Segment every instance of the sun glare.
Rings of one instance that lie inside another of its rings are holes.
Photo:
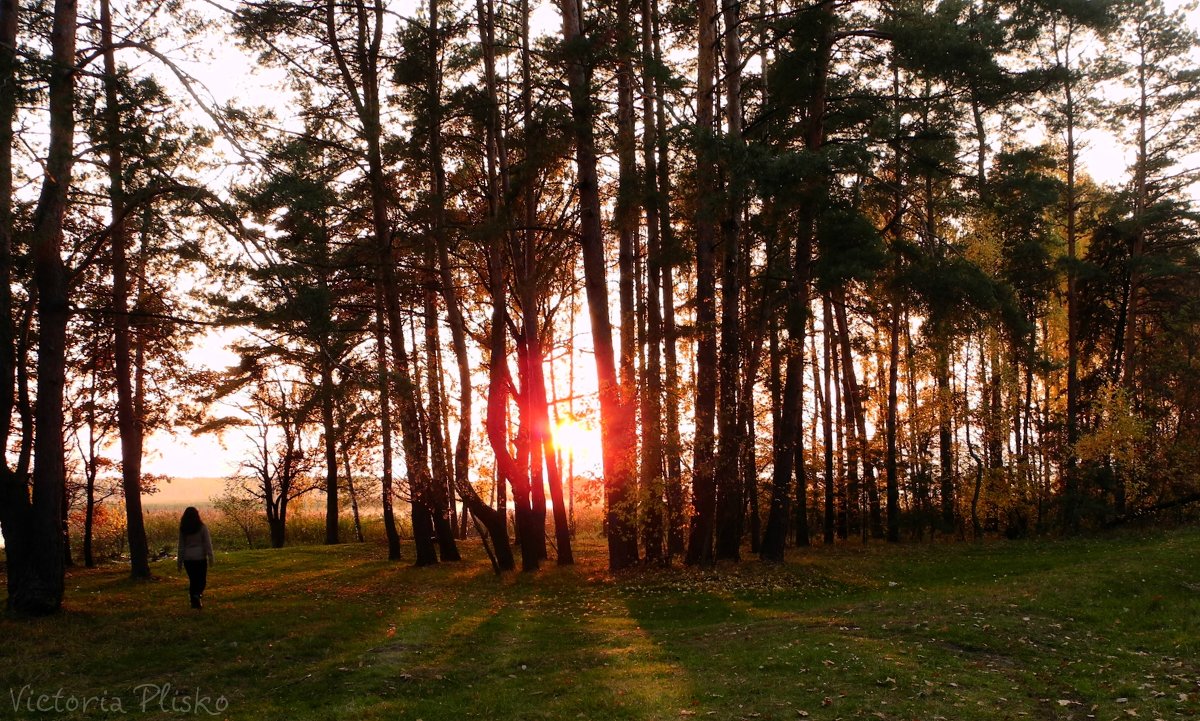
[[[593,423],[576,418],[569,418],[559,422],[552,431],[555,445],[562,450],[564,457],[569,456],[573,458],[576,471],[594,466],[599,469],[602,459],[602,448],[599,428]]]

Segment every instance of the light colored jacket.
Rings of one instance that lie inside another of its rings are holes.
[[[199,531],[185,536],[181,534],[179,538],[177,561],[177,566],[182,567],[184,561],[192,561],[207,560],[211,566],[214,560],[213,548],[209,531],[207,526],[202,525]]]

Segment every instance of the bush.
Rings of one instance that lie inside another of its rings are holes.
[[[125,512],[117,503],[100,503],[95,506],[93,515],[92,544],[93,559],[98,563],[121,557],[125,553],[127,536]],[[70,513],[68,520],[68,526],[72,541],[72,551],[81,561],[83,557],[86,514],[83,509]]]

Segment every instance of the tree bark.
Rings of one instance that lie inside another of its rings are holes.
[[[327,40],[344,84],[344,90],[354,106],[366,147],[367,175],[371,207],[371,220],[383,292],[388,334],[393,358],[392,377],[400,419],[400,430],[414,506],[413,524],[416,565],[423,566],[438,563],[427,499],[430,484],[429,465],[422,431],[423,425],[404,336],[399,291],[395,276],[391,222],[388,217],[388,194],[382,154],[381,104],[378,71],[384,24],[384,6],[379,2],[369,9],[360,6],[354,16],[357,27],[352,59],[362,81],[356,82],[338,35],[336,18],[337,2],[326,0],[325,7]]]
[[[530,527],[530,482],[526,467],[510,454],[506,405],[512,381],[507,364],[505,310],[507,304],[501,262],[494,248],[489,263],[489,271],[493,308],[490,336],[486,431],[497,462],[497,484],[506,482],[512,487],[517,526],[516,533],[522,556],[522,570],[528,572],[538,570],[541,557],[536,541],[536,530]],[[529,450],[518,448],[518,457]],[[523,446],[530,441],[524,437],[519,444]],[[505,504],[500,502],[501,513],[505,513]]]
[[[668,559],[685,554],[685,523],[684,508],[686,496],[682,481],[682,446],[679,429],[679,407],[680,387],[675,312],[673,263],[678,250],[670,211],[671,183],[669,141],[666,131],[666,104],[664,100],[664,83],[656,77],[654,86],[656,141],[656,181],[653,185],[657,194],[662,255],[660,262],[663,323],[664,404],[663,413],[665,432],[662,448],[665,471],[665,500],[666,550]],[[660,67],[664,61],[661,45],[660,14],[658,3],[652,3],[649,21],[651,25],[654,67]]]
[[[713,202],[716,194],[715,121],[717,55],[716,0],[699,0],[697,15],[699,25],[698,36],[696,135],[696,215],[694,221],[696,240],[696,293],[695,297],[696,373],[693,455],[693,507],[686,560],[688,564],[709,564],[713,562],[716,503],[716,485],[714,449],[718,376],[717,328],[715,302],[716,207]]]
[[[333,375],[332,360],[328,352],[322,352],[320,388],[326,474],[325,489],[326,495],[325,544],[339,544],[339,525],[338,466],[337,450],[338,440],[338,429],[335,423],[335,392]]]
[[[13,176],[12,153],[19,87],[17,81],[17,44],[19,3],[15,0],[0,0],[0,448],[9,449],[10,432],[16,427],[14,416],[18,414],[18,391],[26,354],[17,350],[25,345],[19,341],[12,296],[13,246]],[[5,540],[6,576],[9,605],[28,561],[28,524],[30,516],[28,467],[31,454],[31,431],[27,414],[20,414],[22,436],[18,442],[18,460],[11,467],[6,453],[0,461],[0,526]]]
[[[592,124],[591,67],[577,54],[568,61],[568,76],[576,150],[577,181],[580,195],[580,238],[599,389],[604,476],[607,501],[606,522],[610,569],[617,571],[637,563],[635,474],[636,470],[636,436],[631,399],[623,398],[616,374],[611,323],[609,317],[597,166],[597,152]],[[578,53],[584,40],[580,4],[575,0],[560,0],[563,20],[563,36],[566,44]]]
[[[66,356],[66,330],[69,312],[68,276],[62,259],[63,223],[74,162],[74,93],[77,7],[75,0],[55,0],[51,40],[52,53],[48,93],[49,99],[50,133],[43,183],[35,213],[30,245],[37,298],[38,338],[37,389],[34,422],[37,432],[34,438],[32,492],[25,568],[16,568],[15,588],[10,584],[9,604],[13,609],[27,613],[50,613],[60,609],[64,590],[64,570],[62,520],[65,479],[64,412],[63,408]]]
[[[354,484],[353,469],[350,452],[351,445],[347,437],[346,429],[347,421],[344,414],[339,412],[338,425],[343,431],[339,434],[339,442],[342,467],[350,500],[356,540],[361,544],[364,540],[362,530],[357,491]]]
[[[828,333],[823,333],[823,362],[818,369],[814,337],[814,378],[820,373],[818,400],[820,404],[823,452],[824,528],[824,544],[834,544],[836,526],[836,502],[834,467],[834,442],[832,409],[834,404],[832,383],[833,369],[833,350],[831,338]]]
[[[436,304],[436,278],[430,278],[423,292],[425,345],[426,357],[426,380],[429,403],[428,408],[427,439],[430,452],[432,476],[427,491],[427,505],[432,517],[439,553],[442,561],[457,561],[461,559],[457,546],[454,528],[449,519],[449,508],[451,501],[447,494],[451,483],[451,470],[446,463],[446,441],[442,434],[443,416],[441,381],[442,373],[439,357],[441,345]],[[433,273],[434,259],[433,247],[429,247],[425,257],[429,271]]]
[[[825,193],[826,179],[818,176],[807,182],[800,200],[800,215],[787,286],[786,327],[788,338],[785,346],[787,378],[784,385],[782,409],[783,422],[776,426],[774,442],[775,471],[773,475],[771,504],[760,556],[763,560],[782,561],[790,517],[791,478],[801,424],[805,335],[807,327],[812,255],[815,242],[817,207]],[[834,2],[823,0],[812,10],[818,14],[824,30],[817,44],[812,72],[813,90],[806,106],[803,130],[805,149],[816,154],[824,145],[827,84],[832,47],[832,29],[834,17]]]
[[[531,362],[527,391],[531,399],[531,407],[536,425],[536,436],[533,444],[538,452],[530,456],[539,459],[539,463],[544,462],[546,470],[546,485],[550,490],[557,551],[556,565],[572,565],[574,561],[569,521],[563,495],[561,477],[550,425],[549,407],[542,362],[543,353],[540,342],[535,346],[537,363]],[[544,517],[545,501],[544,496],[541,501],[543,512],[541,519],[544,540]]]
[[[1066,185],[1064,189],[1066,198],[1067,288],[1067,390],[1066,426],[1067,436],[1066,461],[1063,473],[1063,525],[1069,531],[1078,531],[1080,499],[1078,460],[1074,448],[1079,439],[1080,392],[1079,371],[1079,327],[1078,284],[1076,263],[1078,250],[1078,213],[1079,207],[1077,173],[1078,147],[1075,135],[1077,118],[1071,52],[1071,35],[1067,36],[1065,46],[1059,46],[1057,32],[1055,38],[1056,51],[1062,52],[1057,59],[1062,68],[1065,134]]]
[[[662,348],[664,332],[661,301],[662,243],[660,223],[665,203],[658,185],[658,166],[657,151],[659,130],[656,112],[658,89],[650,66],[655,58],[653,45],[654,11],[652,0],[641,0],[642,39],[643,152],[647,242],[646,336],[647,356],[643,374],[642,405],[641,506],[643,548],[647,562],[660,562],[666,559],[664,536],[666,525],[664,495],[666,491],[663,440],[663,407]]]
[[[521,291],[522,328],[525,348],[525,360],[522,374],[526,391],[522,413],[527,422],[531,434],[528,452],[532,507],[531,529],[535,534],[534,542],[541,559],[549,558],[546,540],[546,470],[553,466],[553,441],[551,436],[543,369],[544,357],[540,316],[541,284],[536,277],[539,252],[536,239],[537,205],[533,174],[526,173],[521,185],[524,220],[521,232],[521,264],[518,270],[518,281]],[[521,2],[522,20],[521,47],[521,98],[522,116],[527,135],[534,131],[531,62],[529,45],[528,0]],[[568,532],[567,557],[571,557]],[[528,145],[525,150],[527,159],[531,153]],[[556,522],[556,536],[561,530]],[[623,325],[622,340],[626,336]]]
[[[122,480],[132,577],[149,578],[151,574],[141,498],[142,420],[135,415],[133,399],[130,332],[128,301],[129,291],[129,270],[127,258],[129,235],[126,220],[122,131],[118,101],[117,74],[109,0],[100,0],[101,43],[103,56],[105,109],[103,115],[106,149],[108,157],[108,190],[112,220],[111,237],[112,292],[111,299],[114,334],[114,355],[118,429],[120,439]]]
[[[955,523],[955,482],[953,464],[953,438],[951,428],[951,405],[953,401],[950,388],[950,353],[947,339],[939,339],[936,354],[935,378],[938,394],[938,424],[941,495],[941,529],[943,533],[952,533]]]
[[[717,529],[715,554],[717,559],[739,560],[743,526],[745,487],[739,464],[742,453],[744,421],[740,412],[742,403],[752,404],[753,374],[747,371],[750,381],[741,389],[741,358],[748,353],[742,346],[744,341],[757,342],[744,337],[741,311],[742,279],[741,219],[743,200],[735,162],[729,162],[724,174],[727,186],[721,226],[724,253],[722,279],[721,334],[718,376],[720,381],[718,422],[720,434],[715,465]],[[742,144],[741,57],[739,3],[726,2],[721,6],[724,23],[723,45],[726,71],[725,106],[727,141],[737,153]],[[751,398],[739,398],[742,390],[751,393]],[[753,363],[747,358],[747,367]]]
[[[381,427],[381,451],[382,455],[381,494],[383,519],[388,548],[388,558],[393,561],[401,558],[399,536],[395,521],[394,509],[393,448],[393,435],[391,421],[391,385],[387,357],[386,314],[382,283],[377,281],[375,291],[375,325],[374,330],[376,349],[376,360],[379,401],[379,415]]]
[[[885,425],[886,443],[886,452],[887,540],[893,543],[899,542],[900,512],[899,506],[897,429],[898,421],[898,379],[900,328],[901,315],[898,301],[892,300],[889,321],[889,352],[887,408]]]
[[[614,219],[618,237],[618,286],[620,325],[619,372],[620,392],[628,412],[632,415],[637,394],[636,366],[637,350],[635,295],[635,243],[638,230],[641,204],[636,156],[634,93],[635,79],[632,60],[635,46],[632,34],[633,25],[631,0],[617,0],[617,121],[616,148],[618,160],[618,180],[617,199]],[[632,494],[636,505],[637,495],[635,487]],[[637,475],[631,479],[636,483]]]
[[[838,289],[834,304],[837,332],[841,353],[843,382],[845,387],[849,442],[853,449],[851,460],[856,459],[861,465],[862,472],[861,481],[867,493],[870,533],[875,538],[883,538],[882,520],[874,467],[870,459],[866,436],[866,425],[861,391],[857,376],[849,330],[844,289]],[[864,525],[863,532],[867,530]]]

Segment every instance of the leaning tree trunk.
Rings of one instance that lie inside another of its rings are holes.
[[[435,279],[431,278],[423,293],[426,358],[426,382],[429,401],[428,411],[427,436],[431,459],[432,481],[427,488],[428,507],[431,512],[442,561],[456,561],[461,560],[455,541],[454,526],[450,523],[449,510],[451,500],[448,496],[451,480],[451,469],[447,466],[446,442],[442,433],[443,415],[441,382],[442,370],[439,358],[441,345],[436,306],[436,289]],[[434,255],[431,247],[426,254],[426,261],[432,270]]]
[[[521,552],[523,572],[538,570],[541,557],[536,541],[537,529],[531,528],[530,495],[528,469],[512,456],[508,448],[509,438],[506,410],[511,381],[506,358],[506,337],[505,308],[507,304],[498,251],[493,247],[489,264],[489,270],[493,309],[490,333],[489,362],[489,383],[487,397],[486,431],[496,459],[497,471],[496,484],[508,483],[512,487],[517,526],[516,531]],[[506,504],[502,502],[498,505],[503,513]]]
[[[470,364],[466,343],[466,333],[450,260],[445,218],[445,173],[442,149],[440,103],[435,103],[437,114],[431,117],[430,166],[433,191],[433,230],[437,253],[440,288],[451,333],[452,344],[459,373],[459,428],[454,451],[453,484],[464,503],[464,517],[469,507],[490,535],[496,524],[483,517],[492,509],[476,495],[469,481],[470,446],[472,418],[472,392]],[[506,531],[499,537],[491,538],[498,558],[502,556],[500,548],[507,552],[506,556],[512,559]],[[431,27],[435,25],[438,0],[430,0]],[[464,518],[462,527],[464,534],[467,526]],[[440,43],[441,34],[437,33],[434,37]]]
[[[852,445],[853,451],[850,456],[853,462],[856,458],[862,469],[861,481],[867,493],[871,537],[883,538],[882,520],[874,467],[869,457],[867,442],[865,416],[860,388],[855,367],[849,329],[844,288],[839,288],[834,299],[836,330],[841,353],[843,383],[845,388],[846,402],[848,443]],[[867,527],[861,528],[865,538]],[[862,502],[857,498],[856,503]]]
[[[493,306],[493,312],[489,346],[489,386],[486,399],[485,427],[496,458],[495,487],[495,509],[480,500],[467,483],[459,487],[474,516],[481,520],[495,545],[496,563],[497,572],[516,568],[507,535],[508,520],[506,482],[512,482],[507,474],[514,464],[508,456],[507,385],[508,373],[504,341],[504,326],[506,295],[502,272],[503,260],[499,254],[509,245],[500,232],[488,238],[488,280]],[[503,131],[500,121],[495,63],[494,15],[491,1],[477,0],[476,4],[483,55],[488,113],[485,138],[489,216],[495,226],[507,228],[507,216],[502,216],[501,199],[508,197],[508,173]],[[521,545],[523,569],[529,570],[530,553]],[[469,385],[469,373],[460,359],[461,380]],[[516,532],[519,545],[522,537],[519,520]]]
[[[393,441],[391,406],[391,384],[387,356],[387,338],[385,322],[385,304],[383,296],[382,282],[377,281],[375,291],[375,325],[376,361],[379,404],[382,464],[381,485],[382,510],[389,560],[399,560],[401,556],[399,537],[394,513]]]
[[[558,565],[572,565],[574,560],[569,522],[563,492],[560,469],[550,428],[549,406],[541,361],[533,362],[532,357],[529,367],[528,388],[536,431],[530,456],[536,458],[540,455],[532,452],[539,449],[546,468],[546,484],[550,491],[555,532]],[[536,352],[536,357],[540,359],[543,354],[539,342],[532,345]],[[544,509],[544,497],[541,502]]]

